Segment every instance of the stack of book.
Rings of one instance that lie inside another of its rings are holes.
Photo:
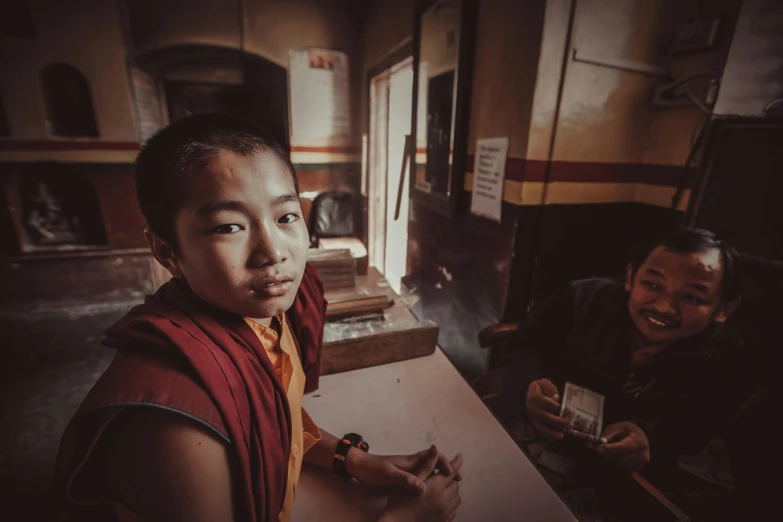
[[[325,291],[335,290],[355,287],[356,283],[356,262],[349,249],[323,249],[311,248],[308,253],[308,263],[313,265],[324,285]]]
[[[329,300],[326,313],[326,319],[330,321],[352,316],[369,315],[380,312],[392,306],[395,302],[386,295],[355,295],[342,298],[339,300]]]

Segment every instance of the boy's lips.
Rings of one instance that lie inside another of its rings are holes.
[[[277,277],[266,278],[256,282],[251,285],[251,290],[257,295],[265,297],[276,297],[284,295],[289,291],[292,285],[293,279],[285,276],[275,276]]]

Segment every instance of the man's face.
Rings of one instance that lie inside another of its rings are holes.
[[[625,288],[630,293],[628,308],[634,324],[644,343],[648,345],[669,344],[698,334],[715,321],[724,322],[728,314],[721,301],[721,286],[723,278],[723,270],[720,253],[716,249],[690,254],[680,254],[657,246],[634,275],[629,267]]]
[[[202,299],[218,307],[245,317],[264,319],[276,316],[291,307],[304,272],[309,244],[308,234],[291,174],[284,162],[273,153],[261,152],[248,157],[225,151],[192,178],[188,183],[186,200],[176,216],[175,225],[179,248],[174,261],[173,276],[185,278],[194,292]]]

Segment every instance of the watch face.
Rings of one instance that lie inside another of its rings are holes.
[[[363,439],[361,435],[354,433],[349,433],[344,436],[341,442],[343,444],[355,447],[365,452],[369,451],[369,444],[365,441]]]

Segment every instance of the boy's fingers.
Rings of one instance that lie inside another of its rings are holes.
[[[461,480],[461,475],[460,473],[463,462],[462,454],[458,454],[451,462],[451,466],[454,472],[453,474],[444,477],[446,480],[446,484],[449,484],[456,480],[457,475],[460,475]]]
[[[415,457],[416,462],[417,462],[431,451],[431,448],[426,449],[414,454],[413,457]]]
[[[440,452],[439,451],[437,459],[436,468],[443,473],[451,476],[454,472],[453,468],[447,456]]]
[[[426,480],[432,473],[435,469],[438,459],[438,450],[434,444],[419,461],[412,474],[416,476],[420,480]]]
[[[457,494],[453,497],[449,503],[447,510],[451,513],[451,512],[455,512],[460,505],[462,500],[460,495],[458,491],[457,490]]]
[[[417,494],[423,493],[426,488],[425,482],[416,475],[407,472],[398,468],[392,473],[392,480],[395,485],[412,493]]]
[[[455,457],[451,462],[452,469],[456,472],[460,472],[461,468],[463,464],[463,455],[460,453],[455,456]]]
[[[459,496],[459,491],[460,487],[458,482],[453,481],[447,485],[444,490],[444,498],[449,501]]]

